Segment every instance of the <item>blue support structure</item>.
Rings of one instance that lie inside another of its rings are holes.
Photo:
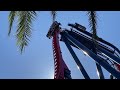
[[[113,59],[113,61],[119,64],[120,64],[120,58],[115,56],[116,55],[114,55],[107,51],[102,48],[98,47],[98,48],[101,52],[105,54],[109,57]]]
[[[68,26],[72,26],[71,31],[67,30],[68,29],[62,30],[62,28],[60,26],[60,22],[59,24],[56,20],[51,26],[46,36],[50,39],[51,38],[53,37],[53,47],[54,65],[54,79],[72,79],[70,73],[71,75],[71,73],[64,61],[62,57],[62,56],[59,45],[59,39],[58,35],[61,34],[61,41],[63,40],[68,49],[82,74],[85,79],[90,79],[90,78],[80,61],[72,48],[72,46],[85,52],[95,61],[98,74],[98,76],[100,79],[104,79],[103,70],[102,72],[102,67],[106,69],[110,74],[110,79],[120,79],[120,59],[119,54],[120,56],[120,50],[116,47],[110,43],[106,41],[101,38],[97,37],[98,39],[96,40],[97,44],[95,44],[92,38],[92,34],[88,32],[87,32],[85,27],[77,23],[73,24],[68,24]],[[76,31],[77,29],[79,31]],[[75,28],[76,30],[74,30]]]
[[[99,64],[95,62],[96,64],[96,68],[98,73],[97,73],[99,78],[102,79],[104,79],[104,77],[102,69],[100,65],[101,64]],[[97,56],[97,52],[95,43],[93,41],[93,46],[92,50]],[[98,47],[98,46],[97,45],[97,47]]]
[[[101,66],[97,63],[96,62],[97,72],[98,70],[98,75],[100,79],[104,79],[104,77]]]
[[[68,26],[72,26],[71,27],[76,29],[81,32],[91,37],[92,37],[92,34],[84,30],[82,30],[79,26],[78,28],[79,23],[78,25],[74,24],[68,24]],[[115,51],[116,50],[120,55],[120,50],[112,44],[106,41],[101,38],[98,37],[98,41],[103,43],[111,47],[112,49],[113,47]]]
[[[96,62],[97,63],[101,65],[103,67],[114,76],[118,79],[120,79],[120,72],[119,72],[112,67],[107,63],[103,60],[105,59],[102,59],[99,57],[94,53],[82,44],[75,39],[71,36],[65,31],[62,32],[62,33],[65,37],[66,38],[71,42],[77,47],[80,49],[82,49],[82,50],[87,52],[89,56],[93,58]],[[107,52],[107,54],[108,54],[108,53]]]
[[[70,45],[68,40],[66,40],[68,39],[63,36],[65,35],[61,35],[63,40],[65,43],[67,47],[75,61],[79,68],[79,69],[83,75],[85,79],[90,79],[90,78],[82,65],[79,59],[78,58]]]

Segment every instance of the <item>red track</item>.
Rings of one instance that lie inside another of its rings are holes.
[[[65,74],[64,76],[65,69],[69,70],[67,66],[63,60],[60,48],[59,41],[59,35],[58,37],[59,33],[59,30],[56,30],[54,33],[53,38],[52,45],[53,43],[52,47],[53,45],[53,50],[54,64],[54,69],[55,67],[54,71],[55,69],[54,74],[54,79],[65,79]]]

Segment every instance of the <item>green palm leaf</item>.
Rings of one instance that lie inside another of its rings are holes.
[[[88,13],[89,23],[91,30],[93,42],[95,46],[96,47],[97,47],[97,43],[96,40],[98,40],[97,33],[97,13],[94,11],[89,11],[88,10],[87,15]]]
[[[93,38],[96,39],[97,35],[97,29],[96,31],[97,27],[97,15],[95,11],[88,11],[89,22],[90,28],[91,26],[91,31],[93,35]]]
[[[35,17],[36,16],[36,12],[32,11],[19,11],[18,14],[18,27],[16,33],[17,33],[16,38],[17,36],[17,45],[19,46],[21,53],[23,51],[24,47],[28,45],[29,37],[30,39],[32,31],[32,27],[31,24],[32,26],[32,21]]]
[[[14,20],[16,15],[16,11],[10,11],[8,19],[9,21],[9,28],[8,35],[10,35],[13,23]]]
[[[28,46],[28,42],[29,43],[33,28],[32,30],[32,23],[36,16],[37,16],[37,12],[35,11],[10,11],[9,16],[9,28],[8,35],[10,35],[14,20],[15,20],[15,18],[16,16],[18,21],[17,25],[16,36],[17,40],[17,44],[22,54],[22,51],[26,48],[24,47]],[[55,21],[56,15],[56,11],[51,11],[51,13],[53,21]]]

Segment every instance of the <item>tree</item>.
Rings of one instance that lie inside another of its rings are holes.
[[[90,28],[91,26],[92,38],[94,48],[93,51],[96,55],[97,53],[97,45],[98,47],[96,39],[97,40],[98,40],[97,33],[97,15],[95,11],[88,11],[89,20]],[[99,72],[98,76],[99,74],[100,79],[104,79],[104,77],[101,66],[97,63],[96,62],[97,71]]]
[[[87,12],[88,14],[89,19],[89,23],[91,30],[92,35],[93,33],[92,37],[94,42],[96,43],[97,35],[97,13],[94,11],[89,11]]]

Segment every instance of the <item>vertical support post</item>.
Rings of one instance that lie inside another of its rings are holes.
[[[110,79],[113,79],[113,77],[110,73]]]
[[[97,63],[96,62],[97,72],[98,70],[98,75],[100,79],[104,79],[104,77],[101,66]]]
[[[98,73],[98,77],[101,79],[104,79],[104,77],[101,66],[99,66],[101,65],[95,62],[96,64],[96,68]],[[96,47],[93,41],[93,47],[92,51],[97,55]]]
[[[82,65],[80,61],[73,50],[68,41],[67,38],[64,37],[64,35],[61,35],[63,40],[65,43],[67,47],[75,61],[79,68],[79,69],[83,75],[85,79],[90,79],[90,78]]]
[[[118,79],[120,79],[120,72],[119,72],[113,68],[107,63],[105,62],[95,54],[90,50],[82,44],[75,39],[66,32],[64,31],[61,33],[71,42],[80,49],[82,49],[82,50],[87,52],[90,57],[91,57],[98,63],[102,66],[109,72]]]
[[[57,30],[54,32],[52,44],[53,48],[53,52],[54,62],[54,79],[71,79],[71,74],[70,76],[71,73],[64,61],[62,57],[61,51],[59,43],[59,36],[58,38],[59,32]]]

